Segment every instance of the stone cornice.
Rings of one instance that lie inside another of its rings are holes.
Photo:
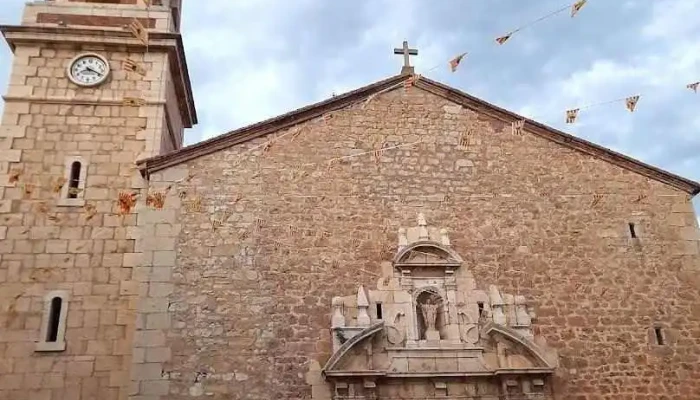
[[[190,128],[198,122],[184,49],[180,33],[151,32],[148,47],[132,36],[128,31],[117,29],[104,29],[39,26],[26,26],[0,25],[0,29],[12,51],[20,44],[68,43],[86,45],[101,45],[108,49],[127,50],[144,52],[149,51],[155,51],[166,52],[169,56],[169,64],[178,101],[178,105],[185,127]]]

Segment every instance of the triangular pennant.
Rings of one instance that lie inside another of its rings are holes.
[[[584,7],[587,2],[587,0],[578,0],[580,1],[576,1],[572,6],[571,12],[571,16],[572,18]]]
[[[139,107],[145,105],[145,100],[140,98],[124,97],[122,101],[122,105],[126,106]]]
[[[411,76],[406,80],[404,82],[404,90],[407,91],[408,91],[410,87],[414,85],[420,78],[420,75],[416,74],[415,74]]]
[[[524,126],[525,122],[525,120],[521,120],[517,121],[512,122],[512,134],[517,136],[521,136],[523,133]]]
[[[147,45],[149,41],[149,33],[142,23],[138,19],[134,18],[131,23],[126,28],[133,34],[135,38],[139,39],[144,45]]]
[[[631,112],[634,112],[640,97],[638,94],[637,96],[633,96],[626,98],[626,105],[627,109]]]
[[[123,63],[123,69],[130,72],[134,72],[144,76],[146,75],[146,70],[140,65],[135,61],[130,59],[126,59]]]
[[[700,85],[700,81],[698,82],[692,83],[687,85],[686,87],[691,90],[692,90],[696,93],[698,92],[698,88]]]
[[[566,123],[571,124],[575,123],[577,117],[580,110],[578,109],[572,109],[566,111]]]
[[[496,40],[499,45],[503,45],[507,40],[509,40],[513,33],[511,32],[512,33],[508,33],[508,34],[501,37],[496,38]]]
[[[450,68],[452,72],[456,71],[460,63],[467,53],[463,53],[450,60],[449,62]]]

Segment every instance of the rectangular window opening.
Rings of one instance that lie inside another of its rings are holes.
[[[378,302],[377,304],[376,302],[376,313],[378,321],[383,319],[383,312],[382,303]]]
[[[46,342],[50,342],[52,343],[57,341],[59,328],[61,310],[62,306],[62,299],[59,297],[54,297],[51,302],[50,310],[47,333],[46,338]]]
[[[655,327],[654,329],[656,341],[658,345],[665,345],[665,343],[663,331],[661,327]]]
[[[637,238],[636,230],[635,229],[635,224],[633,223],[629,223],[629,228],[630,234],[632,238]]]
[[[477,302],[478,310],[478,314],[480,319],[483,315],[484,311],[484,302]]]
[[[76,161],[71,164],[71,168],[69,181],[68,198],[72,199],[76,199],[78,197],[79,189],[81,169],[82,165],[79,161]]]

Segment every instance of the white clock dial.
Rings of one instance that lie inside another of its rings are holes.
[[[92,54],[82,54],[72,60],[68,68],[68,76],[72,82],[78,85],[87,87],[96,86],[104,82],[110,74],[110,69],[109,64],[105,58],[99,55],[90,53]]]

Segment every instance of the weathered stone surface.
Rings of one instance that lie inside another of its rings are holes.
[[[331,298],[339,293],[354,293],[360,284],[375,288],[381,265],[396,250],[395,233],[399,226],[410,224],[421,209],[433,225],[449,227],[451,245],[464,257],[478,284],[493,283],[505,292],[525,296],[540,313],[532,322],[536,333],[557,349],[561,359],[554,390],[568,398],[610,399],[661,390],[668,398],[680,400],[700,395],[700,388],[691,372],[700,350],[691,339],[700,326],[700,317],[687,311],[700,300],[697,287],[676,273],[685,262],[698,272],[698,260],[686,244],[693,237],[694,218],[669,218],[679,213],[693,214],[685,194],[663,184],[528,133],[513,137],[505,124],[464,108],[457,112],[449,102],[414,88],[407,94],[401,89],[375,97],[365,109],[339,110],[327,121],[308,122],[293,140],[289,134],[265,152],[248,153],[240,164],[236,162],[244,151],[270,140],[270,136],[185,163],[194,178],[176,187],[202,197],[203,212],[183,210],[176,223],[183,225],[177,243],[177,261],[171,266],[175,292],[170,296],[172,323],[167,342],[173,357],[164,367],[171,372],[171,390],[185,398],[193,386],[192,377],[203,370],[247,375],[238,385],[220,385],[214,377],[202,378],[202,390],[216,396],[255,399],[311,397],[313,387],[304,380],[308,363],[324,363],[332,351],[329,331]],[[374,142],[388,139],[393,145],[413,142],[421,137],[423,144],[384,152],[377,162],[371,154],[327,167],[330,158],[372,151]],[[683,339],[672,345],[653,346],[646,332],[656,322],[675,328]],[[211,220],[224,210],[231,210],[231,216],[214,231]],[[473,130],[472,143],[466,150],[458,146],[463,131]],[[629,238],[628,225],[633,221],[643,234],[636,242]],[[648,195],[643,201],[635,201],[641,193]]]
[[[146,317],[137,319],[138,297],[149,295],[149,282],[132,277],[135,267],[152,266],[153,254],[136,253],[135,240],[138,234],[155,232],[139,230],[134,212],[119,215],[118,195],[145,184],[133,164],[138,158],[151,156],[180,147],[182,130],[177,97],[173,90],[165,50],[138,49],[128,44],[122,27],[92,26],[104,30],[91,38],[73,35],[68,28],[57,34],[30,31],[21,43],[13,43],[11,86],[3,89],[5,103],[0,126],[0,399],[29,400],[128,400],[131,365],[146,362],[145,350],[131,360],[137,328],[146,327]],[[74,21],[130,21],[134,18],[151,18],[155,30],[171,30],[173,15],[168,7],[147,11],[142,1],[130,0],[93,2],[60,1],[27,3],[23,25],[36,25],[37,13],[61,14]],[[67,307],[64,351],[35,353],[45,315],[44,295],[59,289],[70,295]],[[98,52],[109,61],[113,75],[102,85],[92,88],[80,88],[66,78],[66,69],[72,59],[83,52]],[[67,198],[68,161],[81,159],[82,173],[77,200]],[[143,305],[146,309],[166,313],[170,288],[167,282],[150,290],[162,300]],[[166,393],[168,385],[154,384],[144,389],[143,398],[157,399]],[[159,266],[173,265],[173,242],[158,254]],[[141,97],[154,103],[139,107],[122,106],[123,97]],[[127,57],[146,69],[145,76],[122,69]],[[137,337],[155,347],[166,343],[163,333]],[[137,371],[150,379],[162,379],[160,365]],[[153,318],[150,327],[165,328],[167,319]],[[178,226],[158,228],[173,237],[178,233]],[[167,359],[167,350],[149,356],[160,362]],[[170,272],[156,271],[157,277],[170,279]],[[11,42],[10,35],[3,26],[3,35]],[[139,135],[147,125],[150,135]],[[84,39],[92,42],[85,47],[79,44]],[[172,119],[165,122],[165,107]],[[144,197],[139,198],[139,206],[145,208]],[[166,130],[172,126],[172,138]]]

